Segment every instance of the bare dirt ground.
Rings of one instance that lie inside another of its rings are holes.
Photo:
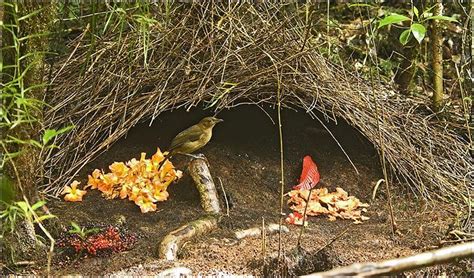
[[[232,232],[239,229],[261,226],[262,216],[267,223],[278,223],[279,199],[280,157],[277,125],[272,122],[261,109],[254,106],[245,106],[222,112],[218,116],[226,121],[217,126],[212,141],[201,151],[208,158],[215,181],[219,187],[218,178],[222,180],[226,192],[232,196],[233,206],[229,216],[222,219],[219,229],[184,246],[179,261],[172,263],[157,260],[157,248],[164,235],[189,221],[199,218],[202,214],[198,193],[186,172],[181,180],[169,188],[169,200],[158,204],[158,212],[142,214],[137,206],[128,200],[104,200],[97,191],[89,191],[82,203],[69,203],[59,200],[50,202],[52,211],[64,223],[75,221],[81,225],[114,224],[120,219],[125,219],[125,227],[139,235],[138,241],[132,250],[103,257],[80,258],[65,263],[60,253],[54,257],[53,275],[79,274],[86,275],[153,275],[169,267],[183,266],[192,270],[194,274],[238,274],[263,275],[262,238],[248,238],[237,241],[232,238]],[[439,247],[456,213],[451,207],[416,199],[411,192],[397,183],[392,186],[394,211],[400,234],[392,237],[385,189],[381,186],[375,200],[371,199],[374,184],[382,177],[378,156],[372,146],[355,130],[344,123],[330,124],[329,127],[346,151],[359,172],[358,174],[327,131],[303,112],[283,111],[285,184],[286,192],[295,184],[301,172],[302,157],[310,154],[318,165],[322,179],[329,188],[341,187],[349,193],[370,204],[367,214],[371,219],[357,226],[346,220],[329,221],[324,217],[312,217],[304,235],[302,245],[306,251],[314,253],[343,231],[348,231],[321,252],[314,263],[304,271],[308,273],[358,262],[374,261],[405,256]],[[115,144],[105,153],[85,167],[76,178],[85,185],[87,181],[87,176],[94,168],[105,169],[114,161],[127,161],[134,157],[139,158],[141,151],[151,155],[158,145],[165,150],[173,137],[181,130],[197,122],[206,114],[200,111],[189,113],[178,111],[165,114],[151,126],[144,124],[133,128],[126,137]],[[442,266],[428,268],[414,273],[419,274],[466,273],[470,271],[468,261],[463,261]],[[291,225],[289,233],[282,235],[284,253],[290,253],[295,249],[299,228]],[[278,235],[274,234],[267,237],[266,257],[278,252]],[[178,157],[172,159],[178,169],[185,170],[189,157]],[[276,111],[268,107],[267,111],[276,119]],[[285,211],[288,212],[285,199]]]

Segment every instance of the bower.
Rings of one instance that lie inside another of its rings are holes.
[[[180,109],[188,111],[196,107],[205,108],[205,113],[215,114],[246,104],[276,109],[280,106],[283,111],[294,109],[306,114],[320,127],[342,121],[354,128],[370,142],[387,163],[389,174],[407,186],[418,196],[464,202],[469,193],[466,177],[473,162],[465,142],[455,134],[427,116],[424,100],[399,95],[393,88],[375,77],[368,81],[329,61],[320,54],[319,46],[307,38],[305,22],[286,5],[266,3],[252,5],[243,3],[232,5],[220,5],[205,3],[179,5],[171,16],[157,20],[168,24],[157,24],[149,28],[147,47],[143,46],[143,37],[137,31],[124,32],[119,40],[112,36],[98,39],[93,48],[80,37],[70,43],[73,55],[65,57],[55,74],[54,89],[47,102],[52,105],[46,114],[46,126],[54,128],[75,124],[74,131],[57,139],[60,149],[45,153],[45,174],[42,178],[44,192],[57,196],[65,184],[69,183],[82,168],[126,135],[136,125],[142,123],[152,124],[159,121],[164,112]]]

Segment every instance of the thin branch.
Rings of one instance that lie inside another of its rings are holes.
[[[399,273],[410,270],[419,269],[425,267],[449,262],[463,258],[468,258],[474,256],[474,242],[470,242],[444,248],[423,253],[412,256],[384,261],[379,262],[359,263],[344,267],[334,269],[329,271],[309,274],[301,277],[335,277],[352,276],[363,277],[382,276]]]

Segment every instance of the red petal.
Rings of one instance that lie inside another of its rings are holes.
[[[303,218],[303,215],[296,211],[294,211],[293,214],[295,218]]]
[[[304,157],[303,162],[303,167],[299,182],[301,182],[299,184],[293,187],[293,189],[299,190],[300,189],[304,189],[308,190],[312,188],[318,184],[320,180],[320,175],[316,164],[312,159],[312,158],[308,155]]]

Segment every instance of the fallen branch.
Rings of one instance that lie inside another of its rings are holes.
[[[241,239],[248,237],[257,237],[262,235],[262,227],[256,227],[252,228],[235,231],[235,237],[240,240]],[[279,232],[279,224],[271,223],[272,224],[265,225],[265,231],[267,234],[271,234]],[[282,232],[287,233],[289,232],[289,229],[285,226],[281,226],[281,228]]]
[[[188,241],[195,237],[208,233],[216,228],[219,221],[221,212],[219,200],[217,197],[217,191],[205,159],[199,158],[191,161],[189,165],[188,170],[199,192],[202,206],[207,215],[197,220],[191,222],[173,231],[164,237],[159,246],[159,257],[171,261],[176,260],[179,249]]]
[[[334,269],[329,271],[310,274],[302,277],[329,277],[352,276],[364,277],[384,275],[397,273],[452,261],[456,259],[471,257],[474,255],[474,242],[469,242],[467,243],[461,244],[427,252],[416,255],[398,259],[394,259],[380,262],[358,263],[348,266]]]
[[[159,249],[159,258],[165,259],[169,261],[173,261],[177,259],[178,252],[184,243],[188,241],[194,237],[202,235],[211,231],[217,227],[218,217],[211,215],[207,216],[191,222],[173,231],[166,236],[164,238],[160,244]]]

